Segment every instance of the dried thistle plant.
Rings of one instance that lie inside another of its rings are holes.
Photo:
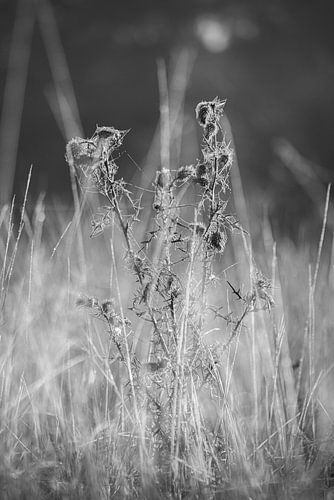
[[[146,341],[150,346],[148,359],[139,359],[133,347],[133,329],[120,304],[116,307],[115,297],[103,302],[89,298],[81,298],[77,304],[87,307],[107,324],[110,337],[118,353],[118,361],[126,367],[130,401],[134,406],[137,424],[141,422],[141,415],[145,415],[146,428],[144,434],[150,429],[150,439],[154,441],[155,461],[167,474],[170,490],[176,492],[182,474],[187,474],[181,464],[196,448],[199,430],[190,430],[186,420],[197,410],[193,392],[208,386],[214,400],[222,402],[225,397],[222,391],[222,381],[219,369],[224,353],[244,326],[244,321],[248,313],[255,310],[255,302],[259,299],[268,309],[273,305],[269,282],[259,275],[254,279],[252,291],[247,295],[228,285],[243,305],[241,312],[222,314],[219,307],[210,307],[207,302],[207,290],[217,282],[213,269],[217,257],[223,255],[230,232],[243,230],[235,216],[227,211],[230,186],[230,172],[233,162],[233,150],[221,127],[221,120],[226,102],[217,98],[201,102],[196,106],[196,118],[203,130],[202,157],[193,164],[170,169],[161,166],[155,177],[152,205],[154,211],[153,224],[141,242],[136,241],[133,229],[135,224],[140,224],[141,205],[118,173],[116,158],[127,132],[110,127],[98,127],[90,139],[74,138],[67,144],[66,160],[77,171],[83,187],[99,192],[106,200],[106,204],[92,220],[92,236],[97,236],[115,221],[123,235],[127,250],[125,259],[128,271],[135,276],[137,288],[128,307],[149,329],[145,328]],[[206,320],[211,313],[223,331],[222,320],[228,334],[227,342],[211,345],[204,341]],[[195,201],[191,207],[191,215],[181,202],[185,192],[192,187],[195,191]],[[205,425],[200,440],[205,439]]]

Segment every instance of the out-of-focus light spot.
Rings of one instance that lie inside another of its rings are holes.
[[[210,51],[218,53],[224,51],[229,48],[234,41],[238,39],[245,40],[250,40],[259,36],[259,29],[256,23],[249,18],[238,15],[232,15],[223,18],[205,15],[197,18],[195,25],[195,33],[205,48]]]
[[[197,19],[195,27],[196,34],[206,49],[212,52],[218,53],[226,50],[230,45],[232,38],[232,30],[230,25],[216,18],[212,17],[204,17],[202,16]]]

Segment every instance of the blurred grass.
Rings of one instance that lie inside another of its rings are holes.
[[[125,411],[122,401],[124,375],[111,358],[111,344],[102,324],[74,305],[79,294],[107,298],[114,295],[115,280],[109,236],[101,239],[88,239],[88,222],[82,221],[85,263],[78,261],[79,245],[73,231],[77,231],[71,217],[45,215],[45,206],[41,202],[34,207],[26,207],[20,240],[17,244],[17,232],[10,220],[10,207],[4,207],[1,216],[1,236],[0,245],[3,277],[0,352],[1,430],[0,471],[3,498],[102,498],[165,498],[159,489],[138,491],[136,475],[145,473],[138,466],[133,435],[124,428],[124,433],[119,432],[120,412]],[[333,349],[331,340],[333,333],[333,258],[327,248],[321,256],[318,279],[314,289],[310,280],[314,274],[315,264],[310,247],[298,247],[290,241],[274,241],[268,220],[261,222],[262,251],[253,254],[254,261],[261,262],[273,276],[276,306],[269,317],[267,313],[253,313],[248,322],[249,331],[242,329],[226,355],[226,365],[220,367],[228,401],[232,428],[238,423],[232,448],[227,451],[225,486],[215,498],[319,498],[331,484],[330,471],[333,454],[333,428],[334,408],[331,391],[333,384]],[[248,286],[251,264],[241,236],[232,236],[218,269],[223,282],[227,279],[244,289]],[[131,301],[133,285],[122,269],[123,248],[117,244],[118,237],[115,233],[112,238],[115,249],[123,306]],[[204,392],[196,396],[204,417],[214,431],[219,414],[209,395]],[[209,302],[223,304],[234,301],[233,295],[227,291],[225,299],[214,292]],[[275,407],[275,432],[270,421],[270,403]],[[137,331],[138,353],[146,338]],[[207,497],[208,493],[194,490],[191,494]],[[215,339],[215,334],[208,334],[208,341]],[[154,469],[145,472],[152,475]]]

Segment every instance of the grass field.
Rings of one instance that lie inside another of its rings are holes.
[[[193,498],[244,499],[332,498],[333,426],[333,275],[334,258],[331,249],[331,229],[326,226],[331,213],[330,186],[323,202],[323,224],[317,228],[317,243],[297,245],[288,240],[274,241],[269,221],[265,218],[255,222],[259,228],[256,242],[248,232],[249,218],[231,145],[225,141],[221,121],[225,101],[214,100],[197,106],[197,119],[203,130],[202,156],[190,166],[172,165],[162,141],[164,168],[158,169],[153,185],[141,190],[123,182],[117,168],[117,156],[126,134],[113,128],[98,128],[91,139],[72,139],[67,148],[67,161],[84,187],[72,214],[47,208],[41,199],[32,207],[29,202],[29,179],[23,207],[4,206],[0,213],[1,293],[0,381],[0,475],[1,499]],[[237,213],[230,213],[233,200]]]

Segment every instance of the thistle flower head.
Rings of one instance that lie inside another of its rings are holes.
[[[171,173],[169,169],[163,168],[156,173],[155,186],[155,194],[153,204],[153,208],[158,211],[162,210],[162,209],[168,205],[168,201],[170,196],[173,185],[171,178]]]
[[[163,359],[158,358],[156,362],[149,362],[144,364],[143,367],[147,372],[151,372],[152,373],[163,370],[167,367],[168,363],[168,359],[166,358],[161,358]]]
[[[182,166],[177,170],[175,178],[177,180],[185,180],[195,175],[195,169],[194,165],[185,165],[187,166]]]
[[[131,129],[125,130],[119,130],[112,127],[104,126],[100,127],[98,125],[91,139],[94,140],[98,143],[102,143],[107,146],[110,152],[114,150],[119,148],[122,144],[123,140],[126,135]]]
[[[218,121],[221,116],[222,116],[226,102],[226,100],[220,100],[217,96],[211,101],[201,101],[196,107],[196,117],[200,125],[204,127],[211,121]]]
[[[212,108],[212,113],[218,118],[223,115],[225,105],[226,105],[227,100],[226,99],[220,100],[217,96],[210,102],[211,110]]]
[[[108,160],[112,152],[120,147],[126,134],[130,131],[128,130],[120,130],[106,126],[100,127],[98,125],[93,135],[90,139],[85,139],[78,137],[72,139],[67,143],[65,158],[69,165],[74,168],[83,172],[86,177],[91,176],[104,160]]]
[[[219,225],[214,224],[215,227],[208,231],[208,233],[205,238],[209,249],[212,250],[217,253],[221,253],[224,252],[225,246],[227,241],[227,237],[226,232],[221,228],[217,226]]]
[[[209,183],[209,180],[211,172],[211,167],[210,163],[204,162],[199,162],[201,163],[197,163],[195,173],[194,182],[201,185],[202,187],[206,187]]]
[[[65,158],[68,164],[73,168],[78,171],[79,170],[83,172],[87,177],[98,161],[98,155],[96,155],[96,145],[95,141],[91,140],[83,139],[79,137],[75,137],[69,141],[66,147],[66,151]]]
[[[195,111],[196,113],[196,117],[198,121],[201,126],[205,126],[206,123],[208,118],[209,117],[211,112],[211,108],[210,103],[206,101],[203,101],[197,104]]]
[[[104,315],[109,316],[115,312],[114,301],[115,300],[104,300],[101,304],[101,309]]]
[[[216,120],[210,120],[209,122],[208,120],[204,127],[204,136],[206,140],[210,141],[217,135],[219,128]]]

